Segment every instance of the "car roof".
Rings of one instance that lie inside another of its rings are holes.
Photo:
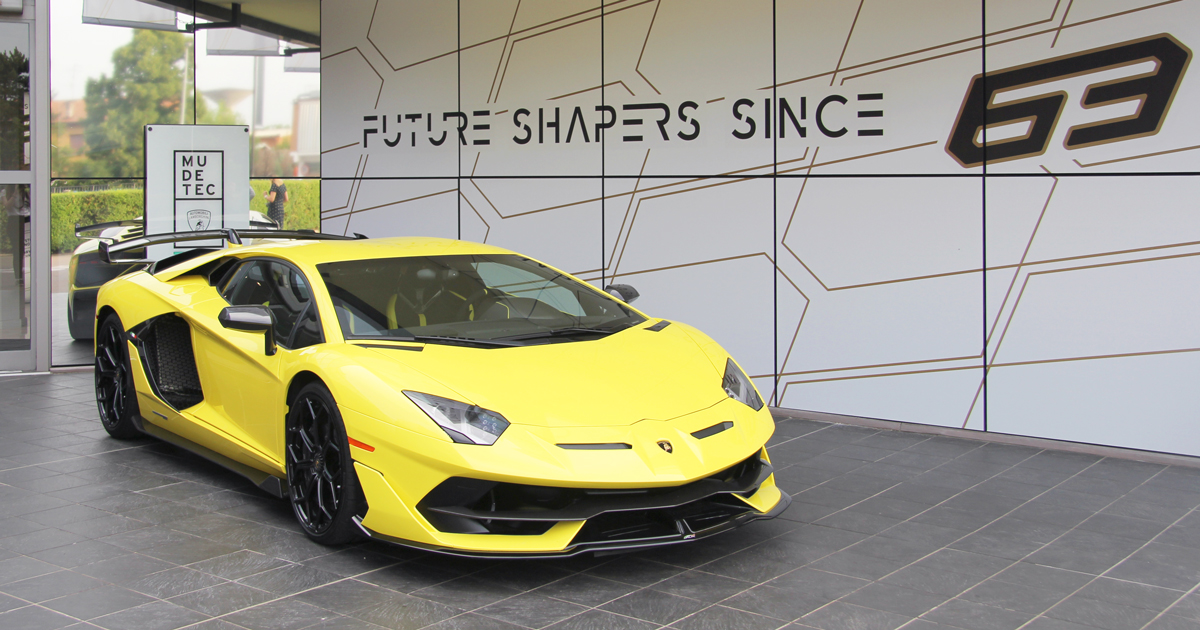
[[[299,240],[259,242],[251,245],[225,250],[226,254],[233,253],[241,257],[258,253],[278,256],[300,263],[312,265],[341,261],[419,256],[501,254],[513,254],[508,250],[490,245],[458,240],[428,237],[391,237],[350,240]]]

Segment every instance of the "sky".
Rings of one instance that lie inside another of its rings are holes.
[[[130,41],[133,31],[127,28],[82,23],[83,0],[55,0],[50,3],[51,19],[51,93],[54,100],[83,99],[87,79],[112,74],[111,58],[114,50]],[[284,73],[282,57],[266,58],[264,126],[291,126],[294,100],[299,95],[320,90],[319,73]],[[210,56],[206,54],[206,32],[200,31],[197,43],[197,86],[201,93],[207,90],[233,88],[251,89],[253,85],[253,57]],[[235,110],[247,124],[251,116],[251,99],[247,98]]]

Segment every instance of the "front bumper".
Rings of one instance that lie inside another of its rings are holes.
[[[363,533],[373,539],[450,555],[478,558],[545,558],[568,557],[586,553],[608,554],[690,542],[737,528],[754,520],[774,518],[786,510],[792,498],[774,485],[773,469],[763,450],[745,461],[708,478],[680,486],[620,490],[522,486],[462,478],[448,478],[418,504],[416,512],[439,536],[437,541],[410,540],[375,531],[356,516],[355,522]],[[357,463],[360,478],[369,478],[369,486],[383,480],[373,471]],[[379,487],[367,496],[386,496]]]
[[[776,487],[764,446],[775,426],[767,408],[757,411],[728,398],[710,407],[669,421],[642,421],[626,427],[544,428],[513,425],[495,446],[462,445],[413,432],[341,407],[348,435],[371,450],[351,447],[355,468],[368,508],[357,521],[364,533],[376,539],[458,555],[488,557],[561,557],[592,551],[613,551],[684,542],[719,533],[756,519],[773,517],[791,501]],[[623,449],[578,450],[583,443],[628,445]]]

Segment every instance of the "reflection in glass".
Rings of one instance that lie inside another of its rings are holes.
[[[82,22],[82,0],[56,0],[51,7],[51,75],[52,175],[56,177],[140,177],[143,173],[143,127],[147,124],[193,124],[198,116],[204,118],[204,104],[195,102],[193,36],[172,31],[137,29]]]
[[[234,46],[229,35],[209,30],[197,34],[197,88],[211,111],[220,112],[224,123],[249,124],[252,136],[251,177],[320,177],[320,72],[297,73],[285,71],[285,56],[262,56],[262,51],[251,51],[242,44]],[[228,55],[230,47],[241,50],[241,55]]]
[[[254,192],[250,205],[250,209],[276,219],[281,215],[283,219],[281,228],[288,230],[320,230],[320,187],[322,182],[318,179],[274,178],[272,179],[252,179],[251,185]],[[282,207],[278,207],[272,212],[272,203],[277,204],[283,202]],[[279,193],[282,188],[284,195]]]
[[[128,270],[128,266],[106,265],[99,260],[97,237],[115,239],[140,234],[143,211],[142,180],[83,179],[79,180],[54,180],[51,185],[50,222],[52,317],[52,366],[91,365],[96,292],[100,284]],[[98,224],[110,224],[110,227],[87,229]],[[127,225],[111,225],[123,222]]]
[[[30,277],[29,256],[30,220],[29,185],[23,184],[0,185],[0,244],[0,350],[29,350],[29,297]]]
[[[28,28],[25,24],[0,24],[0,170],[13,171],[30,171],[29,134],[29,87]]]

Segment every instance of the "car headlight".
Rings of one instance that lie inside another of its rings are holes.
[[[483,445],[492,445],[506,429],[510,423],[499,414],[477,406],[445,398],[412,391],[402,392],[443,429],[452,440],[457,443]]]
[[[727,362],[722,384],[724,390],[728,396],[750,407],[756,411],[761,410],[764,405],[762,400],[746,375],[730,358]]]

